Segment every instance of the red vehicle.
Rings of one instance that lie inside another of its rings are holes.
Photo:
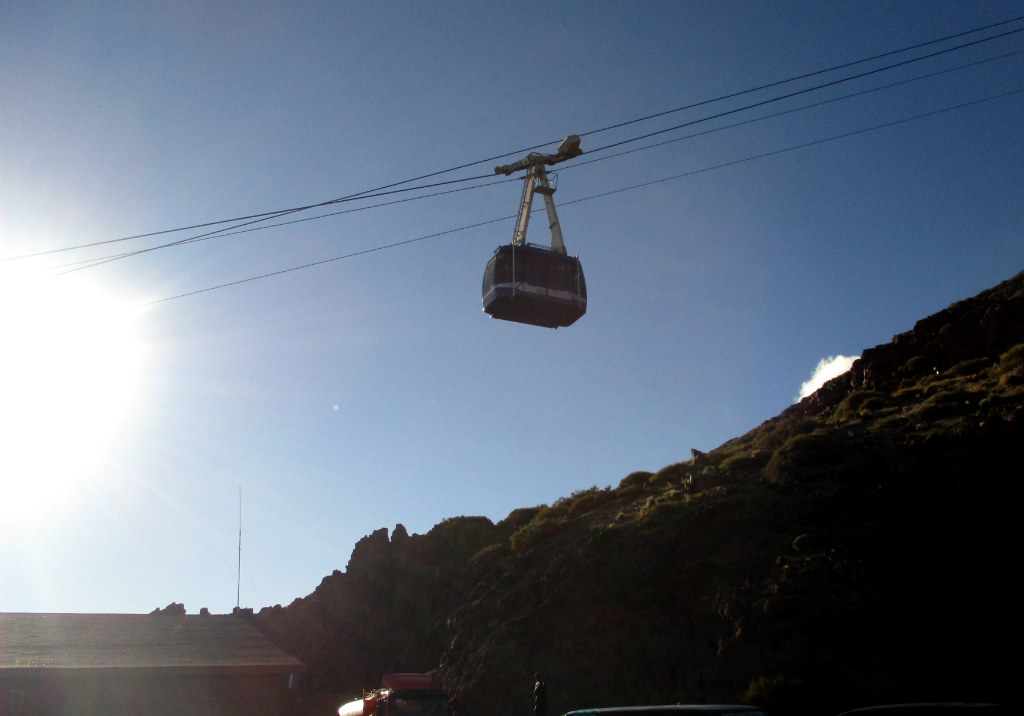
[[[339,716],[451,716],[452,711],[447,695],[444,690],[437,687],[434,672],[423,674],[410,673],[385,675],[382,680],[382,688],[371,691],[364,691],[362,698],[344,704],[338,710]]]

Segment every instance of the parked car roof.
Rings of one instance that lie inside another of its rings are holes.
[[[1009,709],[999,704],[983,703],[959,703],[939,702],[937,703],[910,703],[882,705],[859,708],[844,712],[839,716],[956,716],[960,714],[968,714],[972,716],[995,716],[1005,713],[1009,713]]]
[[[704,716],[727,716],[733,714],[742,714],[748,716],[756,716],[763,713],[759,707],[747,705],[712,704],[675,704],[669,705],[607,707],[575,710],[567,712],[564,716],[641,716],[646,713],[655,716],[670,716],[676,714],[700,714]]]

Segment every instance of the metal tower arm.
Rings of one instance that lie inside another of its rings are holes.
[[[524,185],[517,217],[517,222],[512,244],[520,246],[526,244],[526,236],[532,210],[533,195],[537,193],[543,195],[551,234],[551,249],[564,255],[566,251],[552,195],[555,190],[548,181],[546,167],[573,158],[582,154],[579,136],[571,135],[559,144],[556,154],[547,154],[532,153],[523,159],[511,164],[495,167],[495,173],[508,175],[525,168]]]

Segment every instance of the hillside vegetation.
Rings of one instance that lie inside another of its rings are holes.
[[[650,473],[636,471],[614,487],[585,489],[549,505],[515,510],[497,525],[482,517],[452,517],[421,536],[384,528],[358,541],[345,572],[335,571],[309,596],[257,613],[256,622],[279,643],[308,664],[307,687],[349,699],[379,684],[383,672],[437,669],[460,714],[504,716],[529,713],[534,672],[545,676],[552,714],[589,706],[685,702],[752,702],[782,714],[834,714],[845,708],[894,701],[1009,700],[1010,664],[1000,643],[1016,631],[1011,582],[1015,484],[1022,478],[1018,448],[1024,440],[1024,273],[1008,281],[921,321],[889,343],[866,351],[849,372],[779,415],[712,451]]]

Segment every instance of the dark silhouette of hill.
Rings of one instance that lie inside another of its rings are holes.
[[[866,350],[850,371],[741,437],[656,472],[630,473],[615,487],[584,489],[549,506],[518,509],[496,525],[484,517],[452,517],[421,536],[382,529],[357,542],[345,572],[334,571],[313,593],[286,606],[263,609],[254,618],[265,631],[309,666],[309,687],[351,698],[379,684],[382,673],[437,668],[460,714],[504,716],[529,712],[535,672],[547,680],[551,714],[581,707],[656,703],[753,702],[783,714],[830,714],[851,707],[898,701],[1008,701],[1016,615],[1012,576],[1024,400],[1024,273],[919,322],[890,343]]]

